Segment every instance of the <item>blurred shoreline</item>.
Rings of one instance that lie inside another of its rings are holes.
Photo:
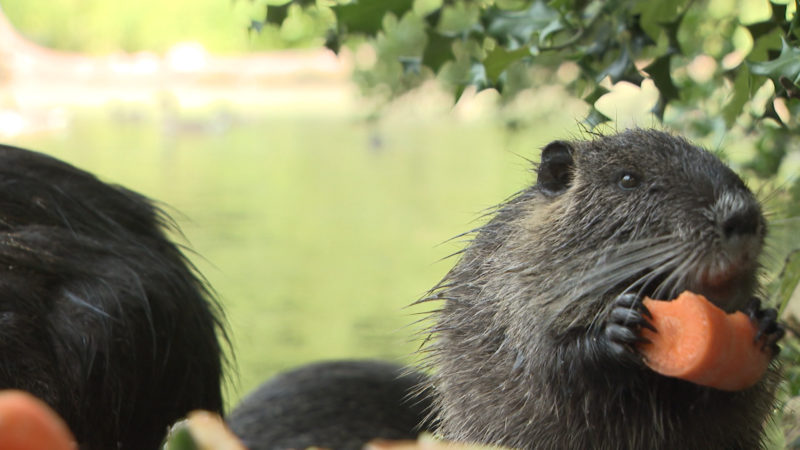
[[[108,54],[104,56],[92,56],[54,50],[37,45],[20,34],[0,10],[0,136],[11,136],[65,128],[70,121],[70,109],[128,105],[155,107],[177,126],[183,125],[174,117],[184,108],[231,107],[264,111],[276,110],[282,113],[346,114],[356,109],[357,90],[351,80],[352,63],[327,50],[259,52],[244,56],[225,56],[211,55],[197,42],[176,43],[163,55],[150,52]]]

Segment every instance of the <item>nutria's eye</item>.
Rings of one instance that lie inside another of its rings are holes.
[[[628,190],[633,189],[639,186],[640,182],[640,178],[636,175],[632,173],[628,172],[623,172],[619,177],[618,182],[618,186],[624,190]]]

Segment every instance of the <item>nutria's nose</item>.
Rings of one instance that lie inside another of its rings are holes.
[[[757,238],[763,234],[764,221],[758,201],[748,192],[732,189],[722,193],[717,199],[712,208],[716,223],[718,224],[721,237],[730,242],[739,238],[746,239],[752,237]]]
[[[730,239],[739,236],[753,235],[758,234],[760,223],[760,212],[755,208],[748,207],[731,212],[722,222],[722,228],[725,238]]]

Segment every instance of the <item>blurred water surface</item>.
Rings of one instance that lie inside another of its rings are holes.
[[[444,241],[481,223],[480,212],[507,197],[533,179],[527,157],[534,157],[536,148],[555,136],[509,135],[492,120],[420,119],[398,117],[378,122],[339,117],[280,117],[215,111],[167,120],[153,115],[94,109],[74,113],[69,126],[59,131],[16,136],[5,142],[43,151],[97,174],[106,181],[121,184],[161,201],[181,226],[196,266],[216,290],[226,310],[233,340],[237,375],[231,376],[231,402],[277,371],[313,360],[349,357],[377,357],[409,362],[420,341],[414,335],[421,327],[411,325],[426,308],[404,309],[438,281],[454,260],[438,261],[461,248],[464,240]],[[562,137],[570,122],[549,129]]]

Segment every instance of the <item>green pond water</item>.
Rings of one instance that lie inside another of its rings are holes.
[[[217,292],[228,316],[234,352],[228,390],[229,404],[278,371],[307,362],[323,359],[377,357],[410,363],[419,344],[420,320],[427,307],[405,307],[420,297],[443,276],[455,260],[443,258],[463,247],[464,240],[445,241],[480,224],[482,211],[508,197],[533,179],[528,160],[550,139],[565,136],[574,125],[570,118],[535,135],[529,132],[510,134],[493,121],[401,119],[368,123],[360,119],[320,117],[278,117],[255,114],[222,129],[214,125],[214,117],[186,119],[183,128],[148,115],[121,116],[104,111],[78,111],[65,130],[15,137],[4,142],[44,151],[94,173],[106,181],[121,184],[165,203],[186,237],[176,237],[192,249],[191,259]]]

